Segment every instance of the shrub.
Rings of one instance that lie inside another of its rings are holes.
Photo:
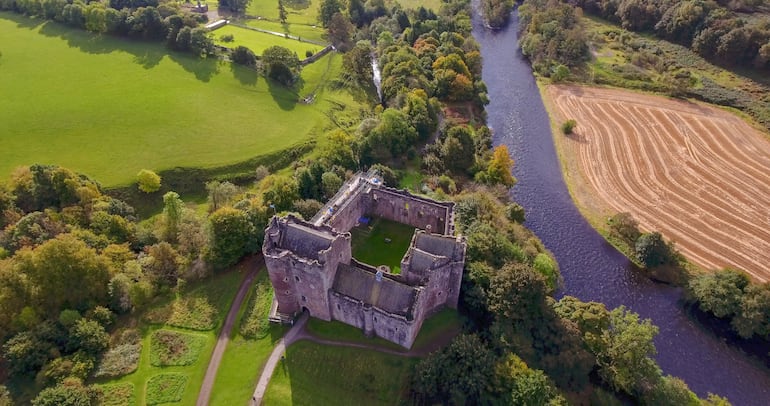
[[[223,42],[229,43],[234,41],[234,36],[231,34],[227,34],[220,36],[219,40],[220,39]]]
[[[572,134],[574,129],[577,124],[576,120],[572,119],[571,119],[564,122],[561,127],[562,132],[566,135]]]
[[[183,395],[188,380],[188,376],[178,373],[163,373],[151,377],[147,382],[146,405],[154,405],[164,403],[179,402]]]
[[[124,383],[104,385],[100,387],[103,393],[103,396],[99,404],[103,406],[130,406],[136,404],[134,385],[129,382]]]
[[[309,58],[313,56],[314,52],[311,50],[306,50],[305,54],[306,58]]]
[[[240,329],[241,335],[248,338],[260,338],[265,336],[268,332],[269,328],[268,315],[272,302],[272,289],[270,284],[266,280],[262,279],[257,285],[254,293],[250,299],[247,310],[244,314]]]
[[[136,343],[122,344],[110,349],[102,356],[98,366],[94,374],[95,377],[116,377],[126,375],[135,371],[138,367],[142,346],[140,342]]]
[[[161,183],[161,177],[154,172],[146,169],[142,169],[137,175],[137,180],[139,189],[143,192],[148,193],[156,192],[160,189]]]
[[[151,349],[150,358],[152,366],[179,366],[190,365],[196,362],[203,346],[205,343],[205,337],[167,330],[156,330],[151,337]]]
[[[172,305],[172,311],[167,323],[172,326],[197,330],[212,330],[215,326],[217,312],[216,308],[204,297],[188,297],[175,301]]]

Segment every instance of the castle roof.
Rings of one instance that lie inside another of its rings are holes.
[[[418,288],[396,281],[387,277],[383,277],[378,281],[375,273],[355,266],[341,263],[338,267],[333,286],[333,291],[379,308],[388,312],[412,318],[415,303],[417,298]]]
[[[422,233],[416,233],[415,236],[414,247],[426,252],[437,256],[441,256],[449,258],[454,258],[456,250],[458,246],[456,239],[453,237],[443,236],[434,234]]]
[[[333,241],[334,237],[331,233],[317,230],[300,223],[288,223],[285,230],[282,234],[280,246],[285,249],[290,250],[298,256],[311,259],[319,259],[319,252],[329,249]]]

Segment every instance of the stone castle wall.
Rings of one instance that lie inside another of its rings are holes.
[[[435,202],[430,202],[424,199],[402,192],[382,188],[371,190],[371,203],[367,214],[406,224],[435,233],[444,234],[448,233],[447,224],[452,204],[442,204]]]

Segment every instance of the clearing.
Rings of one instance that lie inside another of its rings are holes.
[[[411,226],[380,218],[372,218],[369,226],[360,225],[351,229],[352,239],[352,254],[355,259],[373,266],[387,265],[392,273],[400,274],[400,264],[410,244],[415,228]]]
[[[230,48],[234,48],[238,46],[244,46],[252,50],[255,54],[260,55],[268,48],[275,45],[284,47],[296,53],[299,59],[305,59],[306,55],[306,51],[310,51],[314,54],[324,48],[323,46],[303,42],[253,30],[229,24],[212,31],[216,44]],[[230,42],[226,42],[221,39],[226,35],[232,35],[234,39]]]
[[[359,105],[344,91],[324,89],[328,79],[336,77],[341,68],[341,56],[333,53],[303,69],[301,90],[290,90],[267,81],[255,71],[213,59],[199,59],[169,51],[159,44],[95,35],[51,22],[30,19],[7,12],[0,12],[0,41],[3,45],[0,60],[0,93],[8,97],[0,97],[0,130],[3,146],[0,150],[0,173],[9,174],[15,166],[37,163],[57,164],[89,175],[111,187],[130,184],[140,169],[162,170],[179,166],[205,168],[242,162],[254,157],[282,150],[312,138],[330,124],[326,113],[340,105],[351,107]],[[309,105],[296,102],[311,92],[317,92],[314,103]]]
[[[588,211],[588,217],[605,216],[620,212],[630,212],[645,231],[657,230],[676,243],[679,250],[694,263],[708,269],[735,267],[745,270],[758,280],[767,281],[770,277],[770,215],[766,206],[770,198],[770,144],[766,136],[736,116],[713,107],[626,91],[572,86],[549,86],[544,93],[556,124],[574,118],[578,123],[574,135],[555,134],[558,148],[572,185],[571,189],[579,206]]]

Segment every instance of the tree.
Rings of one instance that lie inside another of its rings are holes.
[[[70,234],[62,234],[32,250],[26,249],[18,252],[15,258],[17,269],[26,275],[35,287],[35,301],[44,311],[56,314],[66,308],[84,310],[106,301],[109,278],[109,263],[82,241]]]
[[[191,30],[190,35],[190,44],[189,48],[190,52],[198,56],[203,57],[214,54],[215,50],[214,43],[211,35],[207,29],[203,27],[196,27]]]
[[[32,374],[41,368],[48,361],[48,351],[51,345],[40,340],[32,332],[26,331],[17,334],[7,341],[3,346],[3,358],[8,362],[10,371],[15,375],[27,375]]]
[[[164,208],[163,212],[165,224],[164,239],[171,242],[176,242],[179,228],[179,226],[184,208],[184,203],[180,198],[178,193],[171,191],[163,195]]]
[[[343,55],[343,68],[346,76],[358,85],[369,89],[373,83],[372,60],[372,47],[367,43],[360,42]]]
[[[732,321],[732,325],[734,329],[741,337],[750,338],[754,335],[761,337],[766,340],[770,338],[770,284],[766,283],[762,285],[751,284],[746,288],[741,302],[740,309]]]
[[[322,187],[325,198],[329,199],[334,196],[341,187],[343,183],[343,181],[338,175],[333,172],[325,172],[322,176]]]
[[[222,268],[235,264],[247,251],[250,241],[253,237],[254,229],[247,216],[243,211],[228,207],[223,207],[213,213],[209,216],[211,243],[207,258],[217,267]]]
[[[90,406],[96,403],[101,394],[101,390],[84,385],[80,379],[74,378],[68,378],[56,386],[43,389],[32,402],[32,406]]]
[[[236,196],[240,193],[240,189],[235,185],[229,182],[210,181],[206,183],[206,189],[208,192],[208,199],[210,206],[210,211],[215,211],[224,206],[229,204],[232,200]]]
[[[623,305],[610,312],[610,323],[609,328],[603,331],[602,338],[604,344],[596,354],[600,377],[615,390],[624,392],[637,397],[654,386],[660,378],[660,370],[653,358],[656,352],[653,340],[658,331],[657,327],[653,325],[649,319],[641,320],[639,315],[628,310]]]
[[[691,294],[695,299],[700,309],[713,314],[717,317],[731,317],[740,312],[741,306],[743,301],[744,291],[750,283],[750,279],[745,273],[732,269],[724,269],[711,274],[702,274],[695,277],[689,282],[689,290]]]
[[[433,353],[416,365],[414,377],[414,390],[425,399],[439,401],[446,404],[475,404],[488,396],[489,382],[493,379],[495,359],[494,354],[481,340],[477,335],[462,334],[456,337],[450,345],[439,351]]]
[[[142,169],[137,175],[137,180],[139,188],[142,192],[151,193],[156,191],[160,189],[161,185],[161,177],[154,172],[146,169]]]
[[[678,378],[669,375],[661,378],[657,384],[649,392],[644,395],[644,404],[663,406],[701,406],[702,404],[700,400],[689,388],[685,382]]]
[[[663,265],[671,264],[675,262],[675,254],[670,246],[664,240],[662,236],[659,232],[642,234],[637,240],[635,244],[635,251],[637,259],[647,268],[652,268]]]
[[[507,400],[506,404],[516,405],[539,406],[551,405],[554,400],[559,397],[558,393],[546,375],[540,370],[530,369],[525,362],[515,354],[509,354],[502,360],[498,362],[495,368],[497,378],[500,382],[499,387],[503,393],[502,398]]]
[[[563,134],[568,135],[572,134],[574,129],[577,124],[576,120],[572,119],[569,119],[563,123],[561,128],[563,133]]]
[[[327,27],[331,21],[334,14],[340,12],[342,6],[339,0],[323,0],[320,7],[319,14],[319,19],[323,27]]]
[[[475,160],[475,153],[472,129],[466,125],[458,125],[450,128],[442,146],[442,156],[444,160],[444,166],[451,171],[455,173],[468,173]]]
[[[486,173],[489,183],[499,183],[509,187],[515,186],[516,180],[511,173],[514,163],[508,151],[507,146],[503,145],[500,145],[494,149],[492,158]]]
[[[264,51],[262,55],[262,64],[265,74],[270,78],[286,86],[292,85],[299,70],[299,60],[296,54],[287,48],[279,46],[271,46]]]
[[[622,239],[631,246],[633,246],[641,234],[638,227],[638,223],[629,212],[623,212],[610,217],[609,224],[611,232]]]
[[[282,24],[285,24],[288,16],[287,13],[286,9],[284,5],[283,0],[278,0],[279,19]]]
[[[109,347],[109,336],[106,332],[103,326],[96,321],[82,318],[77,320],[69,331],[70,343],[71,348],[81,350],[93,357],[97,356]]]
[[[294,201],[299,199],[298,187],[297,183],[294,179],[284,176],[273,175],[267,178],[263,184],[267,188],[263,194],[263,201],[267,203],[274,213],[281,211],[288,210],[292,207]]]
[[[167,242],[161,242],[150,247],[148,251],[150,259],[146,266],[146,271],[158,286],[176,287],[179,273],[180,263],[179,253]]]
[[[242,65],[250,67],[256,66],[257,58],[252,50],[244,46],[238,45],[233,51],[231,55],[232,62]]]
[[[241,13],[245,12],[251,0],[219,0],[219,6],[225,8],[235,13]]]
[[[355,28],[347,18],[339,12],[336,12],[327,25],[327,32],[330,42],[338,49],[343,52],[346,52],[350,47],[351,35]]]

